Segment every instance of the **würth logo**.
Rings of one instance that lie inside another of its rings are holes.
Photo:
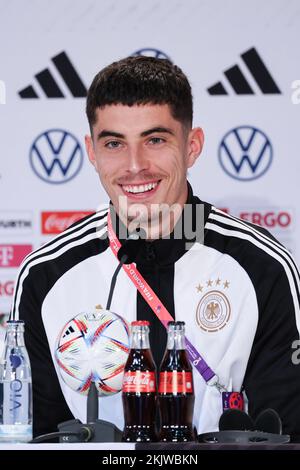
[[[69,91],[73,97],[78,98],[86,97],[87,90],[79,75],[65,52],[63,52],[51,58],[51,60],[59,74],[62,80],[69,90]],[[48,98],[66,98],[50,69],[46,68],[35,75],[38,84]],[[34,86],[30,85],[20,91],[19,94],[21,98],[40,98]]]
[[[32,245],[0,245],[0,266],[5,268],[10,267],[18,267],[26,256],[31,252],[33,248]]]
[[[33,217],[30,212],[16,211],[9,212],[5,211],[0,211],[0,236],[5,235],[3,236],[16,235],[26,235],[31,234],[33,226]]]
[[[254,81],[263,94],[282,94],[259,54],[254,47],[241,54],[241,57],[244,65],[252,77]],[[234,92],[238,95],[254,95],[255,92],[239,65],[234,65],[223,72]],[[229,93],[226,89],[221,81],[219,81],[207,89],[207,90],[210,95],[228,95]]]
[[[74,211],[72,212],[42,212],[42,233],[46,235],[51,234],[58,234],[66,230],[69,226],[88,215],[92,214],[92,211]]]

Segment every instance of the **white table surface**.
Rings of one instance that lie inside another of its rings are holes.
[[[4,443],[0,443],[0,450],[9,450],[13,451],[24,450],[63,450],[102,450],[135,450],[135,444],[119,443],[68,443],[64,444],[54,443],[27,444]]]

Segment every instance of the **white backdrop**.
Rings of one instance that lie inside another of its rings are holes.
[[[189,174],[196,194],[222,208],[267,227],[300,259],[300,246],[296,239],[300,234],[298,199],[300,105],[292,103],[292,82],[300,78],[300,49],[299,45],[300,17],[300,0],[163,0],[40,0],[0,0],[0,303],[0,313],[9,312],[14,280],[22,257],[73,221],[108,200],[84,152],[84,135],[88,130],[85,114],[84,92],[97,72],[112,61],[136,53],[165,55],[184,69],[191,82],[194,94],[194,123],[204,128],[206,140],[203,156]],[[228,94],[212,95],[207,89],[218,83]],[[243,59],[241,54],[249,51]]]

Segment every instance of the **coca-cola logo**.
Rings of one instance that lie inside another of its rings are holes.
[[[193,393],[193,386],[192,373],[184,371],[180,372],[181,371],[174,371],[170,372],[168,371],[164,371],[160,373],[159,380],[159,393]]]
[[[169,373],[162,373],[160,377],[161,380],[164,380],[164,383],[169,386],[173,386],[175,381],[177,387],[178,386],[182,386],[187,384],[187,388],[191,388],[191,374],[189,373],[184,373],[175,371],[176,373],[175,375],[173,372]]]
[[[0,280],[0,297],[10,297],[13,295],[14,287],[14,283],[13,281],[9,281],[1,282]]]
[[[291,227],[292,221],[292,215],[291,211],[285,210],[277,210],[279,211],[271,210],[266,210],[264,211],[244,211],[240,212],[239,217],[242,219],[269,229],[275,228],[282,229],[287,229]]]
[[[155,374],[154,372],[146,371],[127,371],[124,375],[123,380],[123,384],[122,388],[123,392],[139,392],[139,393],[143,392],[147,393],[156,391],[156,387]]]
[[[148,385],[150,384],[151,376],[147,373],[140,372],[139,374],[130,375],[126,374],[125,374],[123,383],[125,384],[144,385]]]
[[[42,212],[41,216],[42,218],[41,222],[42,228],[42,234],[58,234],[62,232],[68,228],[73,224],[79,220],[93,213],[93,211],[75,211],[69,212],[63,211],[65,212]]]

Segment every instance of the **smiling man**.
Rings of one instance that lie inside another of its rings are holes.
[[[159,226],[159,216],[161,205],[174,208],[175,214],[173,224],[178,220],[183,206],[187,201],[188,189],[186,176],[187,170],[194,164],[202,149],[204,138],[202,128],[192,128],[193,109],[189,83],[178,68],[173,68],[173,77],[169,76],[169,82],[164,81],[165,90],[161,89],[161,84],[157,83],[157,89],[141,87],[132,80],[131,74],[140,74],[145,59],[127,59],[122,68],[117,71],[114,64],[96,77],[91,86],[87,106],[87,113],[91,129],[91,136],[86,136],[86,146],[89,157],[100,177],[101,182],[123,222],[128,226],[128,217],[136,218],[144,229],[150,229],[146,222],[151,222],[152,236],[156,239],[161,233]],[[166,74],[170,73],[167,63],[161,60],[161,68]],[[126,94],[126,89],[132,85],[136,87],[133,95]],[[150,59],[146,64],[149,69],[156,67]],[[112,94],[119,95],[114,102],[111,104]],[[126,66],[129,72],[126,78]],[[169,96],[163,95],[167,91]]]
[[[200,128],[189,129],[172,116],[169,105],[163,104],[134,105],[130,106],[119,104],[104,107],[96,110],[95,123],[92,130],[92,137],[86,136],[86,143],[89,157],[99,175],[103,186],[109,195],[116,210],[127,224],[126,212],[122,209],[121,201],[127,202],[126,207],[129,213],[132,204],[140,203],[140,207],[146,220],[152,215],[152,225],[156,218],[153,210],[154,204],[158,210],[161,203],[168,205],[179,204],[181,209],[187,200],[187,184],[186,177],[187,169],[192,166],[201,151],[203,142],[203,133]]]
[[[204,134],[200,128],[192,126],[193,116],[191,88],[186,77],[180,69],[167,60],[144,57],[131,57],[111,64],[96,75],[88,92],[87,111],[91,134],[86,137],[87,154],[98,174],[111,202],[110,206],[78,222],[28,257],[21,268],[16,286],[12,314],[26,322],[25,338],[31,361],[33,378],[34,434],[56,430],[58,423],[73,417],[86,421],[86,399],[62,382],[54,356],[57,338],[64,325],[79,312],[93,310],[96,304],[106,305],[111,278],[118,264],[107,237],[109,220],[121,244],[133,228],[143,228],[147,236],[136,256],[136,267],[172,317],[186,323],[186,335],[197,352],[194,371],[195,400],[194,423],[199,433],[217,430],[222,408],[222,397],[218,388],[210,385],[218,379],[228,392],[244,390],[249,403],[249,412],[254,418],[265,408],[274,408],[282,418],[284,432],[297,436],[300,432],[300,369],[292,360],[292,343],[299,338],[299,274],[290,253],[263,229],[226,214],[195,196],[187,180],[187,172],[194,164],[202,150]],[[150,342],[158,367],[166,345],[166,330],[156,315],[123,269],[119,274],[111,309],[128,320],[149,320],[151,324]],[[123,414],[120,395],[100,399],[101,417],[123,428]],[[198,367],[200,354],[206,362],[207,368]]]

